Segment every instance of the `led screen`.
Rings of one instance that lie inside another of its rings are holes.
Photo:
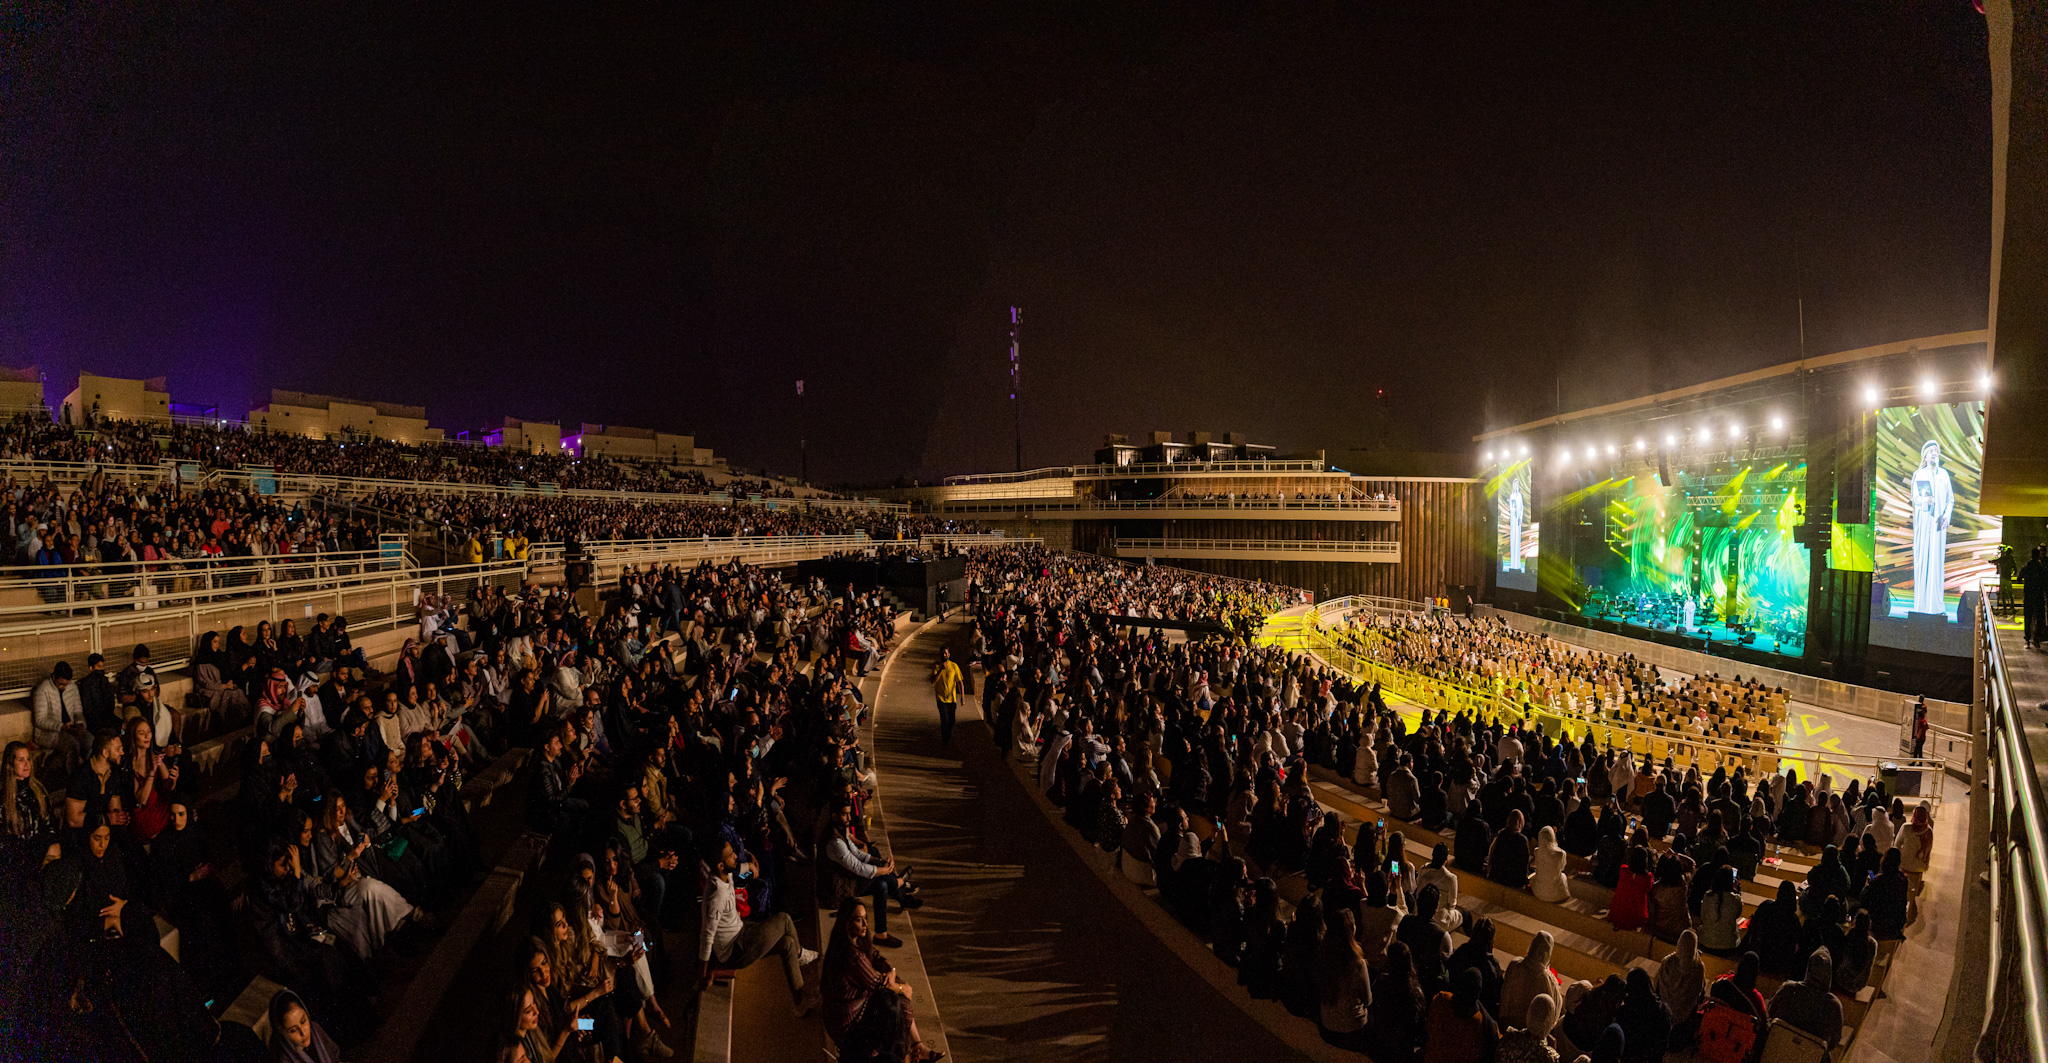
[[[1875,542],[1874,559],[1874,599],[1894,617],[1937,616],[1956,621],[1960,594],[1976,589],[1993,571],[1992,563],[2002,536],[2001,518],[1978,513],[1984,421],[1983,402],[1885,408],[1873,414]]]
[[[1808,599],[1808,555],[1792,534],[1802,515],[1804,468],[1794,457],[1756,456],[1751,459],[1678,470],[1670,486],[1662,485],[1653,471],[1607,480],[1588,489],[1601,498],[1608,550],[1599,561],[1598,592],[1590,593],[1582,607],[1586,613],[1648,627],[1735,640],[1787,653],[1803,645]]]
[[[1487,489],[1493,501],[1496,515],[1497,586],[1533,592],[1537,589],[1537,561],[1539,549],[1539,528],[1532,490],[1531,461],[1523,460],[1509,465],[1489,481]]]

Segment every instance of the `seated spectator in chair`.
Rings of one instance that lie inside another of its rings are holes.
[[[1840,1043],[1843,1027],[1843,1007],[1833,991],[1833,960],[1827,949],[1823,947],[1815,950],[1808,959],[1805,980],[1787,981],[1771,999],[1768,1010],[1771,1020],[1781,1020],[1819,1038],[1831,1052]]]
[[[1518,808],[1508,813],[1505,827],[1495,834],[1487,859],[1487,878],[1515,889],[1525,888],[1528,883],[1530,864],[1530,848],[1528,838],[1523,832],[1524,818]]]
[[[1742,895],[1736,869],[1732,867],[1714,869],[1716,879],[1700,901],[1697,930],[1702,951],[1716,956],[1733,956],[1739,952],[1741,933],[1739,922],[1744,913]]]
[[[1494,1057],[1499,1037],[1499,1027],[1481,1005],[1481,974],[1469,968],[1460,972],[1449,988],[1433,997],[1428,1008],[1424,1039],[1426,1063],[1482,1063]]]
[[[746,967],[772,953],[780,953],[797,1018],[808,1016],[817,1004],[806,993],[801,969],[818,959],[818,953],[801,947],[794,924],[787,913],[777,913],[764,920],[744,924],[738,915],[733,875],[738,868],[737,856],[729,842],[720,841],[710,863],[703,866],[704,886],[698,946],[698,988],[709,986],[715,967],[737,970]]]
[[[52,668],[50,674],[38,683],[31,695],[33,737],[37,747],[47,751],[46,759],[49,769],[61,777],[67,777],[85,757],[89,742],[85,707],[70,662],[58,661]]]

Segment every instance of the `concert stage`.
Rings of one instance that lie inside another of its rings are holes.
[[[1486,600],[1503,609],[1816,676],[1954,698],[1970,680],[1970,606],[2003,541],[2001,518],[1978,512],[1987,388],[1982,340],[1958,335],[1844,352],[1486,433],[1480,439],[1494,519],[1494,577]]]

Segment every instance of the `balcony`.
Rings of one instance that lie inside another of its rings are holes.
[[[1146,519],[1240,519],[1279,520],[1400,521],[1401,503],[1397,500],[1236,499],[1170,498],[1146,501],[1055,500],[1041,499],[947,501],[936,508],[947,517],[996,519],[1015,518],[1049,518],[1075,520]]]
[[[1392,541],[1353,542],[1310,540],[1188,539],[1147,538],[1121,539],[1115,541],[1115,555],[1126,559],[1146,557],[1175,558],[1397,563],[1401,560],[1400,543]]]

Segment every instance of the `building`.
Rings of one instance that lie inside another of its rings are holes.
[[[1270,458],[1272,449],[1229,437],[1220,444],[1198,432],[1179,442],[1160,432],[1128,460],[1027,471],[952,477],[937,487],[899,489],[884,493],[938,516],[982,522],[1012,535],[1042,538],[1051,546],[1301,587],[1323,598],[1360,594],[1416,600],[1476,596],[1484,578],[1484,500],[1479,479],[1468,476],[1357,475],[1315,459]],[[1121,458],[1125,444],[1113,436],[1099,456]],[[1207,461],[1190,455],[1219,454]]]
[[[417,444],[443,441],[443,430],[427,426],[425,407],[348,399],[325,395],[274,389],[269,404],[250,410],[247,420],[250,428],[294,434],[320,439],[360,435],[408,444]]]
[[[713,465],[715,460],[711,448],[697,448],[693,436],[662,432],[652,429],[582,423],[575,434],[561,438],[561,446],[581,456],[601,455],[629,460],[656,461],[672,465]]]
[[[531,453],[553,452],[562,449],[562,435],[560,422],[527,421],[505,416],[497,426],[486,430],[481,437],[486,445]]]
[[[1211,431],[1189,431],[1182,440],[1176,440],[1170,431],[1152,431],[1143,445],[1133,445],[1127,435],[1115,433],[1105,436],[1104,447],[1096,451],[1095,462],[1102,465],[1123,465],[1188,461],[1211,462],[1272,459],[1277,449],[1268,445],[1250,443],[1242,433],[1226,433],[1219,441]]]
[[[170,400],[166,378],[159,377],[142,380],[107,377],[81,372],[76,388],[67,395],[56,414],[56,420],[80,423],[87,417],[170,424]]]
[[[0,413],[9,416],[23,412],[31,412],[44,408],[44,392],[41,374],[35,365],[20,369],[0,367]]]

